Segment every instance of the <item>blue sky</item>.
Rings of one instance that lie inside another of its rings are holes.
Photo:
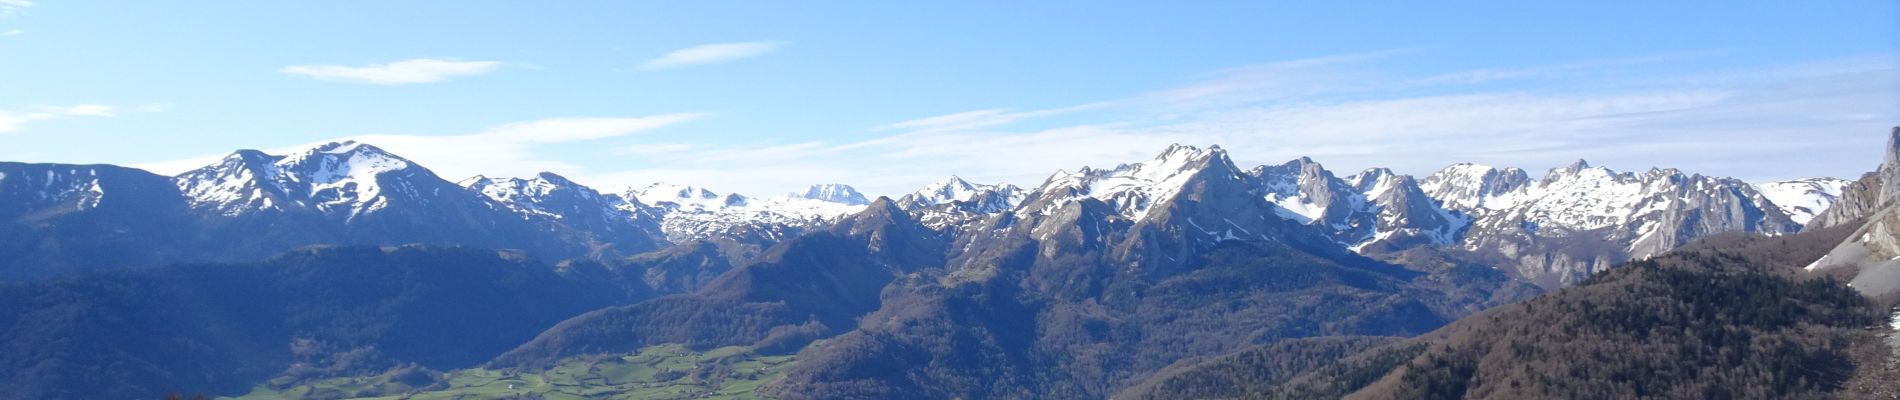
[[[1855,1],[1739,5],[1727,2],[1458,2],[1456,6],[1410,2],[1318,3],[1017,2],[936,4],[873,3],[635,2],[100,2],[0,0],[0,160],[134,165],[172,174],[243,147],[285,152],[317,142],[353,137],[383,146],[455,179],[474,174],[520,176],[547,169],[601,188],[666,181],[765,195],[821,182],[843,182],[876,194],[899,194],[954,173],[971,180],[1035,185],[1055,170],[1140,161],[1174,142],[1223,146],[1242,164],[1278,163],[1304,154],[1342,174],[1377,165],[1420,176],[1457,161],[1543,170],[1580,158],[1626,171],[1662,166],[1758,181],[1823,175],[1852,177],[1873,167],[1889,128],[1900,123],[1900,1]]]

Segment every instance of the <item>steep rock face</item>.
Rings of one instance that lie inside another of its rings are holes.
[[[1382,168],[1377,168],[1346,178],[1371,206],[1355,222],[1357,226],[1369,227],[1356,235],[1355,250],[1364,252],[1376,246],[1390,250],[1421,246],[1456,244],[1459,236],[1470,222],[1469,217],[1442,207],[1441,202],[1428,196],[1411,176],[1399,175]]]
[[[1425,195],[1417,182],[1410,177],[1380,167],[1340,179],[1309,158],[1300,158],[1281,165],[1256,167],[1247,174],[1259,195],[1275,205],[1280,216],[1307,224],[1330,234],[1335,241],[1358,251],[1380,252],[1419,246],[1453,244],[1467,221],[1462,215],[1448,211],[1433,198]]]
[[[1860,180],[1847,186],[1837,202],[1810,223],[1808,230],[1819,230],[1851,226],[1850,221],[1860,224],[1849,237],[1827,254],[1805,268],[1815,271],[1842,271],[1850,277],[1850,285],[1867,295],[1876,296],[1900,292],[1900,202],[1894,202],[1900,190],[1900,152],[1900,127],[1896,127],[1890,135],[1883,163]]]
[[[1300,222],[1333,226],[1344,221],[1364,205],[1364,200],[1351,196],[1357,190],[1309,158],[1302,157],[1277,166],[1259,166],[1249,172],[1252,182],[1263,197],[1277,206],[1280,215]]]
[[[1860,219],[1871,216],[1900,196],[1900,126],[1896,126],[1890,134],[1883,162],[1872,172],[1866,174],[1860,179],[1846,186],[1833,204],[1808,223],[1807,229],[1822,229],[1838,225],[1850,224]]]

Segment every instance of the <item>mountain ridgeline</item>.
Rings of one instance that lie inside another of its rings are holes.
[[[1857,296],[1831,278],[1882,283],[1879,266],[1800,271],[1816,259],[1878,260],[1884,250],[1848,239],[1892,235],[1877,223],[1892,213],[1881,171],[1855,182],[1819,179],[1757,184],[1660,168],[1632,174],[1578,162],[1535,178],[1519,169],[1457,164],[1419,179],[1377,167],[1340,177],[1309,158],[1244,169],[1219,148],[1174,145],[1148,161],[1056,173],[1036,187],[971,183],[955,176],[903,196],[873,198],[837,183],[772,197],[751,197],[670,183],[604,192],[548,172],[527,178],[475,177],[451,183],[416,163],[367,144],[343,141],[281,156],[246,150],[172,178],[114,165],[0,164],[0,346],[0,398],[152,398],[170,392],[322,398],[563,393],[588,396],[585,383],[679,382],[707,385],[676,397],[711,396],[728,375],[745,373],[743,398],[1033,398],[1336,397],[1799,396],[1878,386],[1854,360],[1877,360],[1869,327],[1884,318],[1883,299]],[[1657,357],[1616,362],[1665,372],[1651,384],[1621,387],[1612,371],[1505,367],[1507,360],[1567,360],[1589,353],[1584,347],[1671,353],[1691,363],[1665,370]],[[752,359],[793,360],[747,372],[595,371],[572,377],[573,366],[622,357],[683,357],[693,354],[758,354]],[[544,385],[497,394],[494,381],[470,383],[454,376],[534,376]],[[1588,339],[1568,348],[1549,343],[1569,333]],[[1736,374],[1710,369],[1724,362],[1751,366]],[[370,376],[377,384],[331,385]]]

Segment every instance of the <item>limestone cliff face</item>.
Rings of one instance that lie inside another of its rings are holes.
[[[1900,198],[1900,126],[1891,132],[1883,161],[1876,171],[1865,175],[1862,179],[1848,186],[1834,205],[1811,221],[1807,229],[1824,229],[1856,222],[1862,223],[1844,242],[1834,248],[1830,253],[1807,267],[1810,270],[1852,269],[1853,275],[1850,284],[1864,294],[1871,296],[1900,292],[1900,205],[1894,201]]]
[[[1872,215],[1900,196],[1900,126],[1896,126],[1890,135],[1883,162],[1876,170],[1865,175],[1859,180],[1848,185],[1835,203],[1808,223],[1804,229],[1817,230],[1850,223]]]

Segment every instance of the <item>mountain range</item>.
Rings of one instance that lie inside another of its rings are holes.
[[[211,165],[170,177],[104,165],[0,164],[0,216],[11,217],[13,242],[0,278],[16,280],[57,276],[69,270],[148,266],[173,262],[249,260],[310,244],[453,244],[522,250],[544,259],[606,259],[642,253],[679,243],[707,240],[757,250],[864,209],[871,200],[846,184],[813,185],[807,192],[761,198],[719,193],[695,186],[662,184],[603,193],[549,172],[529,178],[474,177],[451,183],[416,163],[367,144],[342,141],[281,156],[243,149]],[[1578,162],[1535,179],[1522,170],[1458,163],[1420,179],[1377,168],[1341,177],[1308,158],[1248,169],[1233,168],[1223,149],[1174,146],[1153,160],[1106,169],[1059,172],[1034,189],[970,183],[954,176],[898,198],[895,203],[933,228],[946,229],[1005,212],[1023,216],[1058,204],[1035,197],[1097,198],[1130,223],[1141,221],[1153,203],[1178,192],[1186,179],[1211,168],[1234,177],[1232,191],[1266,201],[1275,220],[1292,221],[1353,251],[1375,256],[1423,247],[1458,248],[1514,261],[1500,267],[1548,288],[1570,284],[1624,260],[1654,255],[1709,234],[1736,231],[1782,234],[1796,231],[1812,218],[1824,225],[1840,218],[1821,215],[1849,183],[1822,178],[1754,184],[1658,168],[1637,175]],[[1251,231],[1216,220],[1218,226],[1198,228],[1237,236]]]
[[[339,142],[280,156],[244,149],[204,167],[171,177],[110,165],[0,163],[0,328],[0,341],[14,350],[0,361],[0,398],[85,398],[104,386],[114,398],[154,397],[163,391],[306,398],[492,393],[502,385],[520,395],[578,395],[591,386],[669,390],[678,399],[722,393],[783,398],[877,398],[1332,397],[1347,394],[1555,395],[1557,390],[1463,386],[1422,393],[1405,382],[1477,382],[1490,374],[1406,375],[1444,360],[1490,368],[1491,353],[1473,352],[1468,337],[1513,337],[1529,329],[1484,322],[1506,317],[1619,334],[1620,330],[1529,310],[1591,311],[1568,300],[1599,292],[1649,296],[1601,303],[1617,319],[1675,318],[1671,329],[1735,329],[1727,306],[1797,307],[1812,332],[1783,330],[1785,320],[1745,320],[1767,339],[1839,334],[1836,344],[1864,339],[1840,330],[1873,322],[1876,304],[1791,274],[1802,266],[1847,280],[1868,297],[1892,292],[1891,255],[1900,253],[1890,226],[1900,185],[1900,147],[1891,146],[1885,165],[1856,182],[1819,178],[1758,184],[1661,168],[1626,173],[1579,161],[1534,177],[1520,169],[1457,163],[1420,178],[1377,167],[1341,176],[1306,158],[1246,169],[1219,147],[1170,146],[1150,160],[1056,172],[1035,187],[972,183],[953,176],[904,195],[871,197],[837,183],[771,197],[753,197],[670,183],[602,191],[547,172],[528,178],[473,177],[452,183],[410,160],[365,143]],[[671,346],[705,354],[755,354],[786,362],[744,370],[691,357],[693,373],[625,368],[614,363]],[[1829,393],[1830,383],[1741,390],[1730,395]],[[1711,286],[1709,297],[1670,297],[1680,286],[1734,278],[1739,284]],[[1293,364],[1267,378],[1245,374],[1263,358]],[[1651,298],[1680,302],[1680,314],[1639,310]],[[1866,347],[1799,344],[1801,349],[1864,353]],[[1864,369],[1798,379],[1839,383]],[[1786,303],[1720,302],[1768,295],[1793,299]],[[1205,382],[1222,382],[1242,392],[1209,392]],[[1641,282],[1667,278],[1662,290]],[[1684,254],[1720,250],[1742,255]]]

